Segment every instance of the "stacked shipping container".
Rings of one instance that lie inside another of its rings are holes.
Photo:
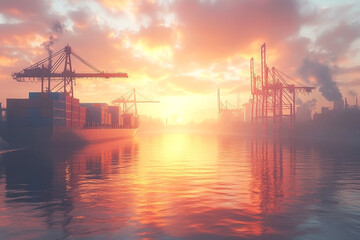
[[[7,99],[7,122],[8,126],[19,127],[81,127],[80,122],[84,123],[86,121],[84,113],[80,119],[79,100],[65,95],[64,93],[53,92],[49,93],[31,92],[29,94],[29,99]],[[74,107],[74,114],[71,112]]]
[[[80,127],[80,110],[79,99],[73,98],[71,100],[71,127]]]
[[[9,127],[55,127],[78,128],[83,128],[85,124],[89,127],[127,128],[137,128],[139,125],[139,118],[133,114],[122,114],[119,106],[109,106],[104,103],[86,103],[80,104],[79,99],[73,98],[63,93],[53,92],[49,93],[31,92],[29,94],[29,99],[7,99],[7,123]]]
[[[108,110],[111,115],[111,123],[113,127],[121,127],[123,124],[123,120],[119,106],[108,106]]]
[[[105,103],[83,103],[79,104],[86,109],[86,118],[88,127],[100,127],[123,128],[135,128],[139,126],[138,117],[133,114],[122,114],[119,106],[109,106]]]
[[[134,114],[123,114],[123,127],[126,128],[135,128],[139,127],[139,117],[137,116],[132,115]]]
[[[111,114],[109,117],[108,109],[108,105],[104,103],[83,103],[79,105],[85,109],[86,115],[86,122],[88,126],[93,127],[106,126],[111,124]]]

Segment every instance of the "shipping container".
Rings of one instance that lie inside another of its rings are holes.
[[[64,118],[65,120],[66,114],[65,110],[57,109],[53,109],[53,117],[62,118]]]
[[[70,104],[71,106],[72,101],[72,97],[71,97],[67,95],[66,94],[65,100],[66,104]]]
[[[28,103],[30,108],[40,108],[41,106],[41,100],[39,99],[29,99],[29,103]]]
[[[123,114],[123,126],[126,128],[131,127],[132,115],[133,114]]]
[[[65,127],[66,125],[66,120],[62,118],[53,118],[53,125],[59,127]]]
[[[75,112],[72,112],[71,114],[71,118],[74,119],[75,119],[79,120],[80,118],[80,114]]]
[[[109,113],[107,113],[107,122],[105,122],[109,125],[111,125],[112,124],[111,119],[111,114]]]
[[[72,105],[72,107],[71,111],[73,112],[80,113],[80,106],[78,105]]]
[[[26,108],[30,107],[29,102],[29,100],[27,99],[7,99],[6,105],[7,107],[7,109],[16,108],[16,109],[19,108]]]
[[[85,116],[86,114],[86,108],[84,107],[80,107],[80,114]]]
[[[41,115],[41,117],[44,118],[49,118],[53,117],[53,109],[49,108],[51,109],[47,108],[42,108],[40,109]]]
[[[79,127],[80,125],[79,120],[77,119],[72,119],[71,123],[71,127]]]
[[[65,119],[67,119],[71,120],[72,116],[71,112],[66,111],[65,114]]]
[[[65,110],[66,105],[64,101],[57,100],[53,100],[53,108],[56,109],[60,109]]]
[[[29,127],[29,118],[27,117],[23,118],[25,117],[16,117],[18,118],[11,119],[7,119],[7,126],[10,127]]]
[[[89,122],[95,122],[100,123],[102,122],[102,118],[101,111],[100,109],[87,109],[86,114],[86,121]]]
[[[29,108],[29,118],[40,118],[41,116],[41,109],[39,108]]]
[[[106,124],[106,120],[107,116],[106,107],[102,104],[92,104],[94,103],[88,104],[88,103],[86,104],[81,104],[81,106],[86,108],[86,121],[88,122],[102,124]]]
[[[39,99],[40,93],[41,92],[29,92],[29,99]]]
[[[67,111],[65,112],[71,112],[71,105],[66,104],[65,110]]]
[[[111,124],[115,126],[121,125],[120,123],[121,113],[120,108],[117,106],[108,106],[108,111],[111,115]]]
[[[80,115],[80,116],[79,120],[82,121],[86,122],[86,115]]]
[[[76,98],[72,98],[72,104],[75,105],[79,105],[79,99]]]
[[[81,128],[85,128],[84,127],[86,123],[85,121],[80,121],[79,123],[79,127]]]
[[[66,94],[61,92],[51,92],[50,94],[50,98],[54,100],[59,100],[63,102],[65,102],[66,98]]]
[[[8,108],[7,107],[6,112],[7,119],[17,118],[28,117],[29,113],[29,108]]]
[[[32,127],[52,127],[53,121],[53,119],[51,118],[29,118],[29,126]]]
[[[119,122],[119,126],[123,126],[124,124],[123,120],[123,116],[121,114]]]
[[[71,127],[71,119],[66,119],[65,122],[65,126],[67,127]]]

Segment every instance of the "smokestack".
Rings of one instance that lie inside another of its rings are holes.
[[[334,101],[333,104],[333,110],[343,110],[344,108],[344,102],[341,98],[341,100]]]
[[[358,97],[356,95],[356,108],[358,108]]]
[[[345,99],[345,110],[348,109],[348,104],[346,96]]]

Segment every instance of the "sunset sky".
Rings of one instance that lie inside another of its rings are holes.
[[[165,0],[161,1],[149,0],[136,1],[124,0],[61,0],[56,1],[36,0],[0,0],[0,101],[12,97],[26,97],[29,91],[38,91],[41,84],[31,83],[17,83],[10,75],[48,56],[44,43],[48,42],[50,37],[54,38],[53,51],[58,50],[69,44],[76,53],[100,69],[109,72],[127,72],[129,79],[77,79],[74,95],[82,102],[109,102],[130,89],[135,88],[149,99],[160,100],[160,104],[139,105],[140,112],[153,117],[168,118],[170,122],[183,123],[217,117],[217,102],[216,89],[221,88],[224,99],[236,103],[236,95],[239,91],[242,104],[247,102],[250,96],[249,59],[254,56],[257,73],[260,65],[260,47],[263,42],[267,42],[268,58],[268,66],[275,66],[303,83],[317,87],[317,91],[310,96],[300,96],[304,101],[314,97],[318,100],[317,107],[332,106],[320,92],[321,87],[339,88],[343,97],[347,97],[350,104],[354,104],[355,95],[360,86],[360,2],[355,0],[307,0]],[[75,71],[82,68],[78,62],[74,62]],[[326,84],[321,81],[320,76],[328,77]],[[333,92],[324,91],[328,99]]]

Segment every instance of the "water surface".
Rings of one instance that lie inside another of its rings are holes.
[[[282,142],[275,140],[240,138],[218,135],[183,133],[169,133],[167,134],[140,135],[133,139],[93,144],[80,147],[68,148],[21,149],[16,151],[8,151],[9,147],[1,142],[0,146],[0,239],[205,239],[360,239],[360,148],[356,145],[338,145]]]

